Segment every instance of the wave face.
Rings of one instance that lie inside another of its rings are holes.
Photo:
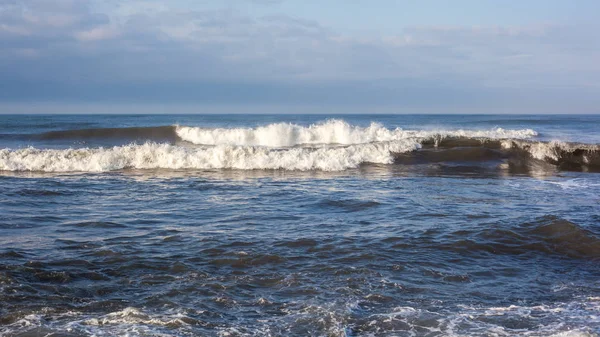
[[[483,252],[495,254],[522,255],[539,253],[561,255],[571,258],[595,260],[600,259],[600,238],[593,232],[577,224],[555,216],[544,216],[533,221],[511,228],[498,227],[479,231],[471,237],[469,231],[462,231],[462,236],[467,238],[439,247],[460,252],[464,254],[477,254]]]
[[[596,171],[600,169],[600,146],[587,144],[575,144],[555,141],[549,142],[529,142],[518,140],[503,140],[501,146],[505,149],[523,151],[527,153],[530,157],[547,162],[567,170],[572,169],[576,170],[583,169],[589,169]]]
[[[107,128],[85,129],[66,130],[45,132],[35,136],[34,139],[47,140],[62,140],[77,139],[81,140],[90,139],[113,139],[136,140],[175,141],[177,137],[175,131],[175,126],[161,126],[157,127],[140,127],[118,128]]]
[[[508,161],[513,167],[530,166],[532,161],[539,161],[567,170],[600,171],[600,152],[597,145],[573,144],[554,142],[540,142],[532,139],[538,134],[532,129],[446,130],[405,130],[400,128],[390,129],[376,122],[364,127],[352,125],[342,120],[330,120],[308,126],[285,123],[278,123],[252,128],[205,128],[185,126],[173,126],[91,129],[55,131],[39,134],[35,138],[42,140],[97,139],[122,139],[118,146],[59,149],[43,149],[32,147],[0,150],[0,171],[77,172],[102,172],[129,169],[236,169],[249,170],[266,169],[339,171],[358,167],[362,164],[427,164],[445,162],[489,162]],[[140,140],[147,142],[125,145],[129,142]]]

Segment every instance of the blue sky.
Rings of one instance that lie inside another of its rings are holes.
[[[600,28],[594,17],[600,12],[600,1],[519,1],[463,0],[453,1],[331,0],[327,1],[273,0],[132,0],[0,0],[0,113],[39,112],[158,112],[377,113],[600,113]]]

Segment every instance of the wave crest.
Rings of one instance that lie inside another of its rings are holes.
[[[583,171],[600,170],[600,149],[598,145],[575,144],[535,141],[536,131],[529,129],[508,130],[500,128],[484,130],[410,130],[387,128],[378,123],[362,126],[352,125],[342,120],[329,120],[308,126],[286,123],[277,123],[251,128],[206,128],[186,126],[168,126],[53,131],[37,135],[41,140],[99,138],[115,138],[138,143],[107,148],[44,149],[30,148],[0,150],[0,171],[79,172],[99,172],[130,169],[269,169],[338,171],[357,167],[364,163],[389,164],[424,164],[453,161],[462,162],[509,161],[509,166],[526,168],[541,161],[557,166],[561,169]],[[425,151],[407,153],[421,148]],[[148,141],[144,145],[138,141]]]
[[[567,170],[572,169],[576,170],[586,168],[596,170],[600,167],[600,146],[596,145],[568,143],[556,141],[548,142],[531,142],[520,140],[509,139],[501,141],[503,149],[512,150],[523,151],[533,158],[539,160],[547,162]]]
[[[301,145],[330,144],[347,145],[395,141],[407,139],[424,139],[454,137],[498,139],[509,138],[526,139],[538,135],[535,131],[530,129],[516,130],[507,130],[500,128],[488,130],[405,130],[400,128],[389,129],[378,123],[371,123],[368,127],[354,126],[342,120],[329,120],[322,123],[307,126],[285,123],[278,123],[252,128],[218,128],[214,129],[184,126],[176,126],[176,132],[178,137],[183,140],[197,145],[227,145],[250,146],[283,147],[291,147]]]
[[[363,163],[391,164],[395,158],[392,154],[416,150],[421,146],[417,142],[406,140],[402,141],[383,142],[324,148],[300,148],[274,149],[262,147],[218,145],[220,146],[190,148],[166,144],[148,143],[140,145],[135,144],[110,148],[89,148],[57,150],[53,149],[44,150],[33,148],[27,148],[14,150],[4,149],[0,150],[0,170],[9,171],[74,172],[101,172],[128,169],[271,169],[336,171],[357,167]]]

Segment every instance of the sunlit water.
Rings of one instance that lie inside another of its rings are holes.
[[[315,144],[295,144],[307,127],[327,123],[328,116],[0,116],[0,203],[0,335],[5,336],[402,336],[594,336],[600,334],[600,175],[593,164],[535,159],[531,153],[460,143],[391,154],[391,163],[364,151],[356,139],[367,139],[366,132],[347,136],[348,144],[322,142],[333,130],[315,138]],[[366,128],[378,122],[377,137],[391,137],[384,130],[482,131],[494,139],[506,139],[497,129],[528,143],[557,140],[594,146],[600,142],[599,116],[336,116],[350,127]],[[117,131],[97,131],[98,137],[48,132],[65,130],[144,127],[179,125],[211,130],[262,127],[282,122],[297,126],[289,135],[277,129],[280,144],[235,144],[241,142],[258,142],[258,138],[218,138],[218,144],[201,144],[166,133],[127,137]],[[298,170],[295,163],[280,161],[277,169],[204,168],[208,159],[193,151],[213,151],[214,147],[229,146],[218,162],[256,166],[256,160],[287,160],[287,150],[308,164]],[[172,168],[174,157],[151,157],[160,150],[149,146],[138,161],[122,155],[90,157],[88,152],[133,146],[132,157],[149,144],[173,147],[160,156],[175,152],[201,168]],[[370,151],[383,149],[380,142],[406,142],[395,138],[367,142]],[[360,162],[331,158],[332,154],[348,155]],[[327,163],[329,170],[310,166],[318,160]],[[330,157],[309,157],[316,151],[326,151]],[[515,133],[520,130],[533,130],[537,134]],[[137,167],[157,163],[155,168]],[[374,158],[383,162],[359,161]]]

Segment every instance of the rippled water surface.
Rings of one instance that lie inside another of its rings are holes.
[[[599,135],[589,123],[600,122],[598,116],[345,116],[338,118],[352,127],[368,128],[372,121],[380,124],[375,141],[360,133],[327,144],[331,130],[317,138],[300,138],[299,133],[328,119],[321,116],[0,116],[0,193],[0,335],[5,336],[571,336],[597,336],[600,332],[600,176],[592,160]],[[219,131],[266,126],[284,121],[299,126],[285,135],[277,127],[278,144],[255,144],[260,138],[210,138],[233,144],[201,144],[169,134],[152,134],[151,144],[170,147],[165,153],[146,147],[155,157],[134,162],[123,154],[88,157],[88,151],[134,146],[127,155],[137,156],[137,146],[148,146],[147,134],[123,135],[128,132],[103,129],[179,125]],[[406,130],[483,131],[487,140],[477,144],[454,135],[441,139],[440,147],[429,146],[427,138],[417,140],[423,147],[379,157],[366,156],[365,150],[382,149],[380,142],[404,142],[408,136],[383,132],[400,127]],[[227,145],[226,151],[212,153],[220,162],[277,159],[282,167],[275,169],[246,169],[222,167],[173,168],[166,154],[185,153],[187,160],[203,166],[196,151],[207,151]],[[532,149],[490,147],[490,138],[539,145],[555,140],[586,145],[586,150],[567,148],[554,159],[537,155]],[[312,164],[325,159],[348,165],[296,169],[285,153]],[[150,163],[161,163],[155,167],[121,166],[114,163]],[[47,133],[96,129],[97,137],[85,132]],[[332,150],[324,158],[311,153]],[[365,158],[381,158],[382,162],[359,161]]]

